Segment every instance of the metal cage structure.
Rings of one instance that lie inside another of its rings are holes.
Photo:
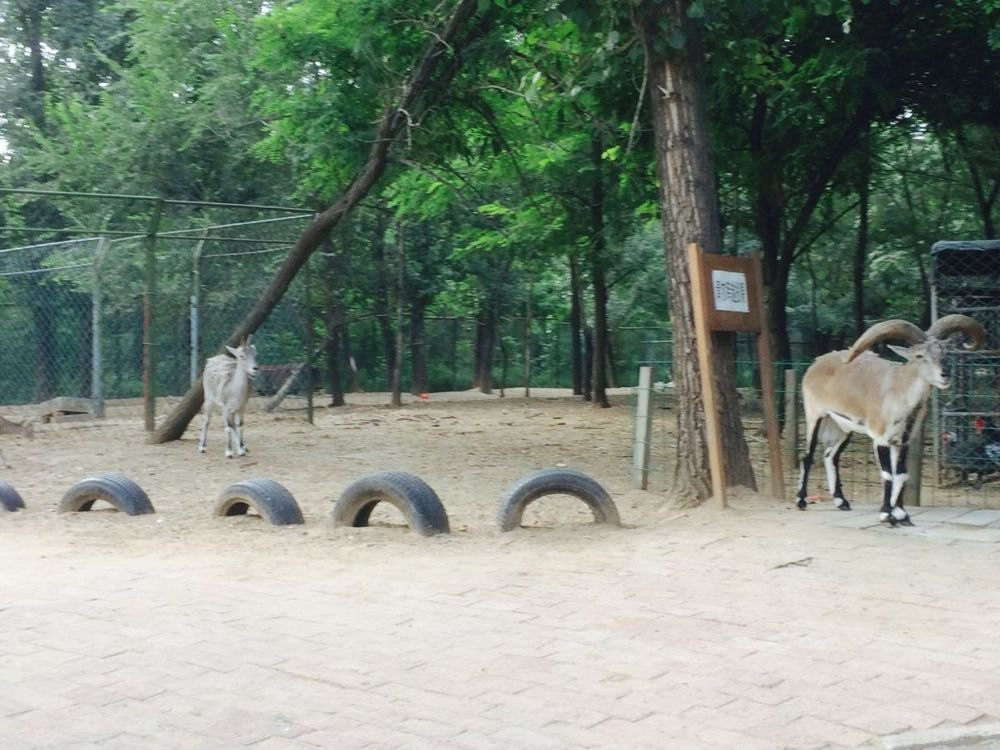
[[[931,246],[931,320],[953,313],[969,315],[979,321],[987,333],[987,343],[978,351],[956,351],[948,364],[952,387],[947,392],[936,391],[932,405],[934,454],[937,460],[936,473],[939,486],[962,486],[980,490],[1000,479],[1000,240],[979,241],[940,241]],[[1000,506],[1000,497],[994,497],[989,506]]]

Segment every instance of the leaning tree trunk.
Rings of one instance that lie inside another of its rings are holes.
[[[663,227],[673,342],[673,370],[677,408],[677,442],[673,490],[681,501],[698,502],[710,496],[710,472],[705,435],[705,418],[696,349],[687,248],[690,243],[697,243],[707,252],[719,252],[722,247],[715,182],[708,139],[701,30],[689,14],[690,0],[647,0],[640,5],[638,20],[645,48],[660,185],[661,223]],[[713,354],[716,367],[720,425],[727,477],[732,483],[756,486],[743,431],[733,371],[734,336],[713,334]],[[676,51],[663,41],[664,27],[682,32],[684,48]]]
[[[246,336],[256,331],[280,301],[298,272],[319,244],[353,207],[364,198],[381,177],[387,165],[389,148],[406,123],[416,120],[414,113],[422,110],[421,99],[429,87],[443,92],[461,64],[460,49],[474,37],[486,32],[489,27],[489,13],[465,40],[459,38],[479,6],[478,0],[460,0],[444,27],[433,36],[422,58],[418,61],[410,78],[401,88],[399,99],[388,107],[377,127],[367,161],[338,200],[315,218],[291,250],[267,289],[254,307],[235,329],[226,343],[235,346]],[[151,437],[153,444],[179,439],[192,419],[198,412],[205,397],[200,377]],[[452,61],[435,80],[435,73],[445,59]]]

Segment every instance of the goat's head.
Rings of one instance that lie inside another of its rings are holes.
[[[236,359],[238,366],[242,365],[249,378],[253,380],[257,372],[256,348],[252,343],[252,335],[246,336],[237,348],[226,346],[227,351]]]
[[[971,317],[957,314],[941,317],[925,332],[910,322],[898,319],[886,321],[873,325],[858,338],[848,351],[844,362],[849,362],[879,342],[891,339],[902,340],[910,345],[905,347],[889,345],[890,349],[916,367],[920,377],[933,386],[943,390],[950,386],[943,367],[944,358],[950,346],[949,339],[953,334],[962,334],[970,340],[965,349],[972,350],[980,348],[985,340],[985,332],[981,325]]]

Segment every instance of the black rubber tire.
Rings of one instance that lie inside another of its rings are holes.
[[[274,525],[286,525],[303,524],[304,520],[297,502],[288,490],[278,482],[265,478],[250,478],[233,483],[226,487],[220,495],[213,512],[216,517],[246,515],[251,507],[262,517]]]
[[[387,501],[401,512],[412,530],[424,536],[430,536],[450,532],[449,520],[444,507],[434,490],[417,476],[401,471],[380,471],[356,480],[345,489],[335,503],[332,513],[334,525],[360,527],[367,526],[374,507],[381,501]]]
[[[13,512],[25,508],[24,501],[14,487],[0,479],[0,506],[4,510]]]
[[[589,476],[576,470],[559,468],[542,470],[526,476],[513,485],[502,499],[497,518],[500,530],[504,532],[513,530],[521,526],[523,515],[528,504],[546,495],[563,494],[576,497],[586,503],[593,513],[595,522],[617,526],[621,525],[620,518],[616,505],[601,485]]]
[[[119,473],[105,472],[86,478],[75,484],[65,493],[57,509],[59,513],[89,511],[97,500],[107,501],[119,511],[131,516],[156,513],[147,495],[137,484],[127,477]]]

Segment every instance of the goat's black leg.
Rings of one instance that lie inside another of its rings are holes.
[[[893,482],[893,464],[889,446],[885,445],[875,445],[875,451],[879,464],[883,487],[883,501],[880,513],[880,520],[884,522],[888,521],[892,526],[896,526],[897,520],[892,514]]]
[[[816,420],[812,427],[807,450],[802,460],[801,471],[801,478],[800,487],[797,496],[797,507],[801,510],[805,510],[808,504],[806,499],[808,478],[816,447],[822,418]]]
[[[890,501],[892,515],[901,525],[913,526],[908,513],[904,507],[904,503],[902,495],[903,486],[908,479],[906,464],[908,449],[908,445],[904,443],[898,448],[893,447],[890,452],[895,454],[893,464],[893,492]]]
[[[908,416],[900,445],[892,447],[893,469],[893,493],[890,504],[892,506],[891,513],[901,524],[911,526],[913,525],[908,513],[905,508],[902,493],[903,487],[908,479],[907,462],[909,443],[912,436],[923,418],[925,406]]]
[[[840,457],[850,440],[852,433],[846,432],[841,442],[826,449],[824,457],[829,483],[834,505],[841,510],[846,511],[851,510],[851,506],[844,494],[840,475],[839,464]]]

